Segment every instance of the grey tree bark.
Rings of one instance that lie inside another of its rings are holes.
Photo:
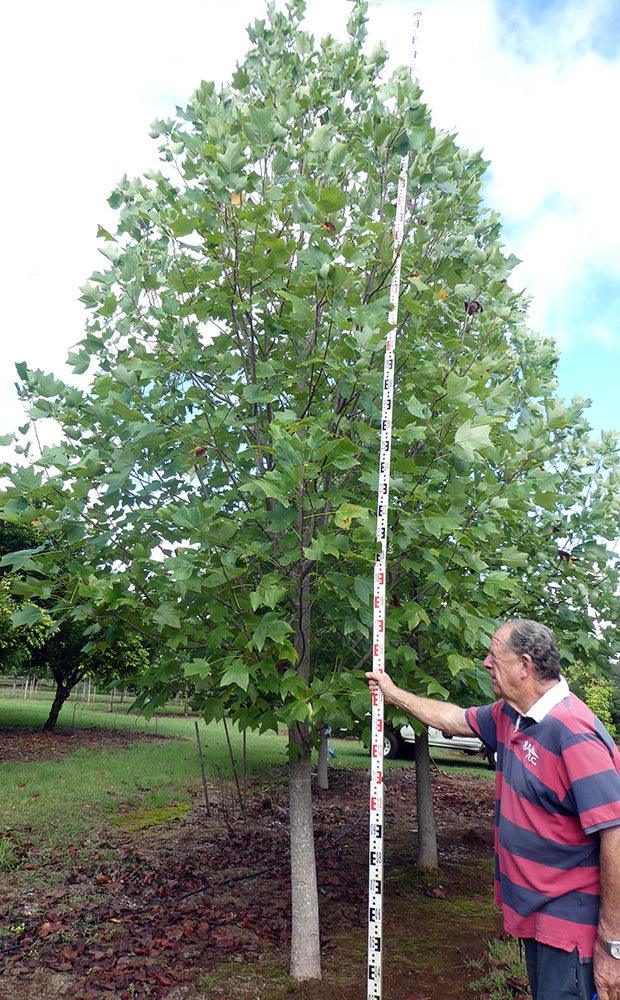
[[[312,804],[311,761],[312,735],[308,725],[296,723],[289,728],[289,807],[291,874],[291,899],[292,915],[290,973],[295,980],[321,979],[320,934]],[[302,541],[298,565],[298,587],[293,604],[296,624],[293,643],[297,654],[297,671],[307,683],[310,677],[311,609],[310,580],[307,563],[303,556],[303,546],[310,544],[313,530],[308,518],[304,516],[302,488],[298,522],[299,534]]]
[[[329,790],[329,781],[328,766],[329,762],[328,745],[328,735],[322,731],[321,733],[318,756],[317,777],[317,788],[323,790]]]
[[[297,725],[288,730],[291,744],[291,758],[289,764],[289,812],[290,830],[292,918],[290,976],[298,980],[321,979],[320,942],[318,911],[318,897],[312,808],[310,735],[307,727]]]
[[[416,734],[415,744],[416,794],[418,837],[417,857],[416,861],[419,866],[434,869],[438,868],[438,859],[436,826],[432,795],[432,786],[428,732],[426,728],[421,735]]]

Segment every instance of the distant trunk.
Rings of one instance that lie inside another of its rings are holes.
[[[306,727],[298,725],[289,730],[291,754],[289,765],[289,808],[290,830],[292,922],[290,974],[294,979],[303,980],[321,978],[320,941],[318,910],[318,897],[312,807],[310,734]]]
[[[415,742],[416,794],[418,835],[417,866],[436,869],[438,862],[436,826],[432,797],[432,787],[428,733],[426,728],[421,735],[416,734]]]
[[[54,731],[60,711],[65,702],[68,698],[71,692],[73,685],[65,685],[57,682],[55,695],[48,718],[43,727],[43,731]]]
[[[317,788],[324,790],[329,790],[328,762],[329,760],[328,747],[328,737],[326,732],[322,729],[320,740],[318,757],[317,778]]]

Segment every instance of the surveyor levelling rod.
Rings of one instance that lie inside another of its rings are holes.
[[[392,421],[394,394],[395,349],[400,287],[401,253],[404,231],[409,161],[409,153],[402,158],[398,185],[394,234],[394,265],[390,292],[389,331],[386,338],[381,423],[376,538],[380,545],[374,568],[372,671],[384,672],[385,667],[387,540]],[[382,1000],[382,951],[383,867],[383,777],[384,706],[382,692],[375,690],[372,697],[371,758],[369,842],[368,987],[368,1000]],[[415,12],[414,24],[412,74],[415,68],[417,40],[421,13]]]

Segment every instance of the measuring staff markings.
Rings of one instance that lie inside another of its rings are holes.
[[[376,538],[380,545],[375,564],[374,579],[372,661],[372,671],[385,672],[385,622],[389,488],[396,332],[400,289],[401,260],[408,178],[409,158],[408,152],[402,159],[398,184],[394,234],[395,261],[390,291],[389,331],[386,338],[382,404]],[[382,692],[377,687],[372,694],[370,806],[369,825],[369,885],[367,994],[368,1000],[382,1000],[383,820],[383,759],[384,705]],[[421,14],[415,13],[414,46],[412,70],[416,60],[416,40]]]

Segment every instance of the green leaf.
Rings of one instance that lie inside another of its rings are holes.
[[[347,195],[339,189],[333,187],[324,189],[321,191],[318,205],[320,212],[324,213],[327,215],[339,212],[343,209],[347,202]]]
[[[304,555],[307,559],[314,560],[318,560],[325,555],[331,555],[338,559],[341,553],[339,541],[337,537],[329,535],[323,532],[318,532],[316,537],[309,546],[304,548]]]
[[[364,605],[370,605],[374,589],[374,582],[370,574],[365,577],[356,577],[353,582],[354,591]]]
[[[273,640],[276,644],[283,643],[288,635],[292,632],[292,628],[289,623],[280,618],[274,613],[266,613],[260,620],[253,633],[252,642],[260,653],[264,647],[267,638]]]
[[[476,669],[476,664],[470,659],[457,654],[450,654],[447,659],[449,669],[452,676],[455,677],[462,673],[469,673]]]
[[[105,228],[98,224],[96,238],[101,238],[107,241],[117,242],[115,237],[108,232]]]
[[[348,152],[348,147],[346,143],[340,142],[335,142],[331,148],[328,157],[328,161],[332,166],[337,167],[341,165],[346,157]]]
[[[429,515],[423,517],[423,524],[427,531],[436,538],[440,538],[444,535],[448,535],[458,530],[460,526],[461,522],[459,517],[451,515]]]
[[[161,628],[168,626],[177,629],[181,627],[181,623],[177,607],[170,602],[163,602],[154,613],[153,618]]]
[[[371,516],[369,509],[356,504],[346,502],[341,505],[335,513],[334,518],[334,522],[337,527],[348,530],[354,520],[363,521],[367,521]]]
[[[469,418],[459,427],[455,435],[455,445],[459,451],[463,453],[468,460],[473,462],[480,458],[480,453],[483,448],[493,447],[490,438],[491,425],[487,424],[474,425]]]
[[[419,402],[415,395],[411,395],[405,403],[406,408],[412,415],[425,420],[429,414],[428,408]]]
[[[224,673],[220,682],[220,687],[235,685],[241,688],[242,690],[247,691],[250,680],[248,667],[241,660],[237,660],[229,666],[228,666]]]
[[[12,614],[10,618],[13,627],[28,626],[33,625],[40,621],[44,616],[44,612],[38,607],[32,604],[26,604],[17,611]]]
[[[427,696],[430,697],[440,696],[441,698],[446,699],[449,697],[449,690],[446,688],[436,680],[431,680],[427,685]]]
[[[333,132],[333,128],[329,125],[317,125],[308,140],[309,148],[316,153],[325,153],[330,147]]]
[[[185,676],[189,678],[198,677],[204,680],[211,675],[211,667],[208,661],[202,658],[196,658],[182,664],[181,668]]]
[[[278,392],[274,389],[269,389],[262,385],[252,383],[244,386],[242,392],[243,398],[250,403],[271,402],[278,398]]]
[[[10,567],[13,572],[20,571],[41,571],[41,564],[33,560],[32,556],[45,551],[46,545],[42,545],[35,548],[15,551],[7,553],[0,559],[0,567]]]
[[[253,610],[256,611],[258,607],[265,606],[273,609],[280,600],[284,597],[287,592],[287,588],[274,582],[271,582],[267,579],[263,579],[259,585],[254,591],[250,593],[250,600]]]
[[[275,117],[275,110],[273,106],[268,106],[264,108],[251,108],[246,122],[244,126],[245,131],[252,144],[260,149],[265,149],[271,146],[276,138],[285,134],[284,129],[280,126]]]
[[[410,151],[410,143],[408,133],[402,133],[395,141],[393,145],[393,150],[396,155],[403,157]]]
[[[70,351],[66,362],[71,365],[75,374],[84,374],[89,368],[91,358],[89,352],[86,351],[82,351],[78,353]]]
[[[503,571],[494,571],[489,574],[484,582],[483,587],[484,592],[493,597],[497,597],[500,592],[506,592],[517,596],[520,592],[519,582]]]

